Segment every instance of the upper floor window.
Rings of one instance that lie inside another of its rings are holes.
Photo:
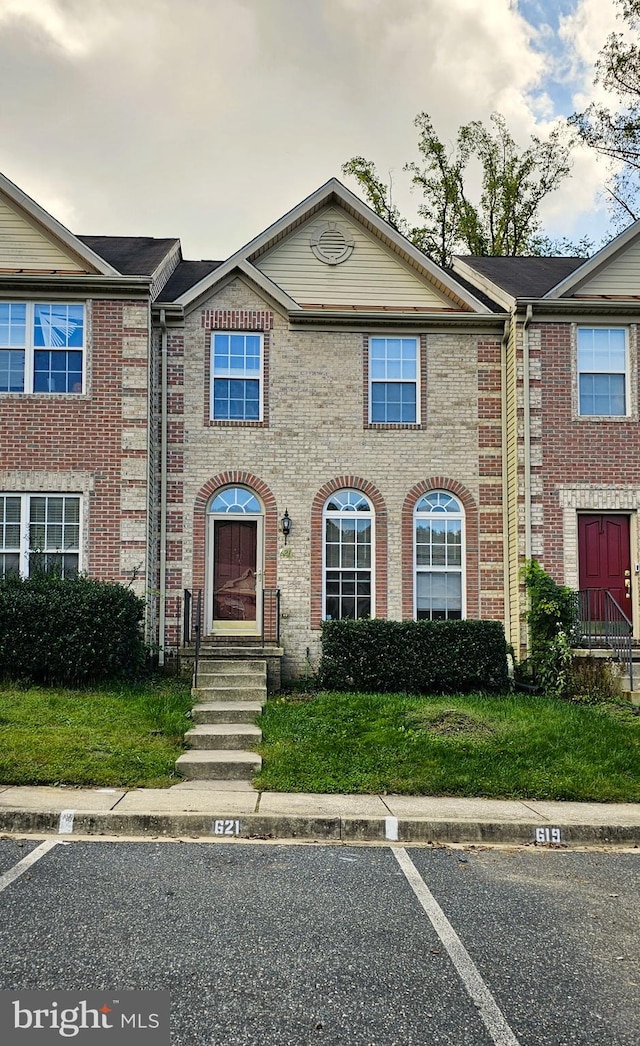
[[[256,333],[223,333],[213,332],[211,346],[211,420],[232,421],[261,421],[263,415],[262,396],[263,372],[263,336]]]
[[[79,571],[80,549],[80,497],[75,495],[3,494],[0,497],[0,576],[9,573],[17,573],[27,577],[38,571],[55,572],[63,577],[75,576]]]
[[[625,328],[578,328],[578,360],[579,414],[586,416],[623,416],[627,415],[627,341]]]
[[[84,336],[84,306],[76,304],[48,303],[50,304],[0,302],[0,392],[53,393],[79,393],[83,392]]]
[[[419,366],[419,339],[415,337],[370,337],[369,342],[369,423],[404,424],[416,423],[419,416],[418,388]]]
[[[464,517],[462,506],[455,497],[446,491],[432,491],[421,498],[416,505],[414,516],[415,554],[415,615],[417,619],[459,619],[463,617]]]
[[[324,511],[325,595],[325,619],[369,618],[372,612],[373,510],[369,501],[359,490],[344,489],[334,493],[326,502]]]

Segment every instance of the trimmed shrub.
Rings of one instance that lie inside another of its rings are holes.
[[[141,632],[144,603],[133,591],[118,584],[103,582],[83,576],[71,579],[43,574],[26,579],[12,575],[0,581],[0,675],[39,684],[77,685],[107,679],[133,677],[139,674],[145,662],[146,652]]]
[[[324,688],[332,690],[423,694],[460,693],[481,690],[506,690],[508,686],[507,649],[503,627],[499,622],[470,620],[402,622],[366,619],[327,621],[322,625],[322,656],[319,669],[319,681]]]

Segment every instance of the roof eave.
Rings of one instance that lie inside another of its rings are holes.
[[[245,277],[267,294],[286,311],[293,311],[300,310],[300,305],[263,273],[244,259],[238,259],[234,256],[176,299],[175,303],[186,310],[204,296],[210,294],[216,286],[229,279],[234,273],[238,273]]]
[[[213,287],[241,262],[251,263],[253,259],[262,254],[291,230],[323,206],[331,202],[337,202],[360,221],[374,229],[379,237],[431,282],[435,283],[444,295],[455,300],[474,312],[491,314],[491,310],[463,287],[381,218],[337,179],[332,178],[234,254],[213,273],[206,277],[177,300],[186,307]]]
[[[634,239],[640,235],[640,221],[636,221],[578,268],[544,294],[545,298],[557,298],[566,296],[571,291],[575,292],[586,280],[594,275],[607,264]]]
[[[68,229],[9,179],[4,175],[0,174],[0,189],[19,207],[31,218],[46,229],[52,236],[76,255],[79,260],[96,269],[99,274],[107,276],[112,275],[119,275],[118,271],[110,265],[96,253],[89,248]]]
[[[481,291],[496,301],[497,305],[501,305],[509,311],[515,304],[517,298],[473,267],[464,262],[459,257],[453,256],[452,266],[456,272],[470,282],[475,284]]]

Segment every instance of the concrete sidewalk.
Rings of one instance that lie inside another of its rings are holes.
[[[640,804],[607,804],[399,796],[395,795],[344,795],[256,792],[248,781],[184,782],[168,789],[79,789],[68,787],[32,787],[0,786],[0,832],[181,837],[321,840],[355,842],[485,843],[640,846]]]

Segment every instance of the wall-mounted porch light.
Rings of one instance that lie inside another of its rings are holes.
[[[286,509],[281,521],[281,526],[282,532],[284,536],[284,542],[286,546],[287,540],[289,535],[291,531],[291,519],[288,513],[288,509]]]

